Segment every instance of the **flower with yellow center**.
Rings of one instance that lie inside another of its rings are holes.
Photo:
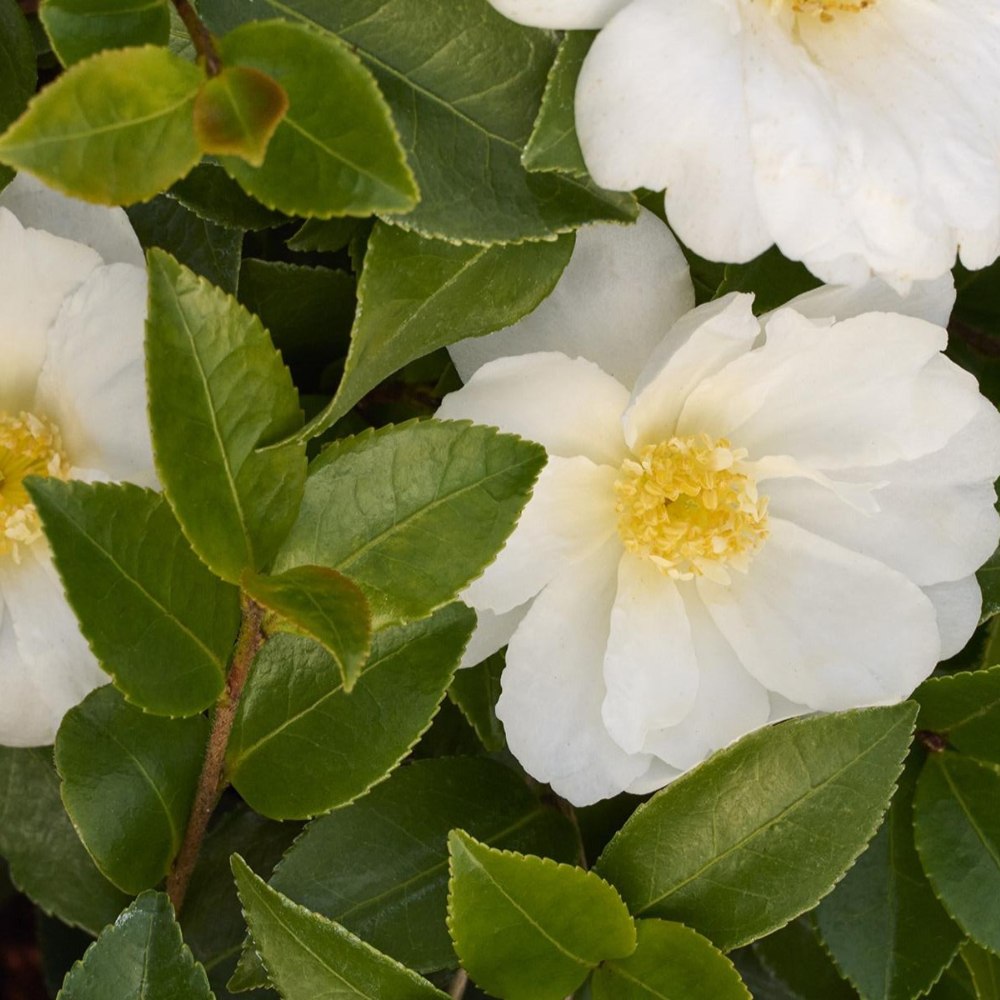
[[[30,178],[19,175],[0,195],[0,434],[0,745],[29,746],[51,743],[63,714],[95,687],[109,680],[92,654],[67,603],[24,480],[31,476],[130,481],[149,486],[156,485],[146,413],[143,349],[146,280],[141,249],[123,211],[84,205],[50,191]]]
[[[576,92],[576,124],[584,159],[595,181],[605,188],[664,190],[668,222],[685,244],[709,260],[750,261],[773,244],[827,282],[856,284],[878,274],[898,287],[944,274],[959,255],[966,268],[982,268],[1000,256],[1000,58],[1000,4],[987,0],[489,0],[501,13],[524,24],[557,29],[601,29],[584,62]]]
[[[969,376],[941,354],[954,293],[950,278],[914,285],[904,298],[878,280],[857,288],[824,288],[800,297],[769,317],[755,318],[751,296],[732,294],[696,309],[686,263],[665,225],[647,212],[634,227],[596,226],[580,231],[572,259],[551,296],[514,327],[451,347],[464,387],[444,399],[439,416],[493,425],[542,443],[550,457],[516,529],[493,564],[462,594],[478,617],[466,664],[508,645],[498,707],[511,750],[529,773],[579,805],[626,790],[651,791],[748,731],[792,715],[895,702],[906,697],[939,661],[961,649],[978,623],[981,598],[974,571],[994,551],[1000,531],[993,484],[1000,471],[1000,418]]]

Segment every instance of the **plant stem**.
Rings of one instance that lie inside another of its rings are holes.
[[[213,36],[188,0],[173,0],[174,7],[185,26],[199,56],[203,61],[208,76],[216,76],[221,72],[222,64]]]
[[[452,980],[449,990],[449,997],[453,1000],[462,1000],[468,983],[468,973],[463,969],[459,969]]]
[[[200,851],[210,818],[226,786],[224,774],[225,756],[240,700],[253,660],[265,640],[262,626],[264,609],[250,598],[243,594],[241,627],[236,642],[225,687],[217,702],[198,786],[182,845],[167,881],[166,890],[176,912],[180,912]]]

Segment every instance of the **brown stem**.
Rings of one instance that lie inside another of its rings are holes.
[[[468,983],[468,973],[463,969],[459,969],[452,980],[450,986],[448,996],[453,1000],[462,1000]]]
[[[227,748],[240,700],[252,662],[264,641],[263,624],[264,610],[245,594],[242,599],[242,622],[235,646],[225,687],[217,702],[198,786],[182,845],[167,881],[166,890],[176,912],[180,912],[200,851],[210,818],[226,786],[224,767]]]
[[[213,36],[188,0],[173,0],[174,7],[185,26],[199,56],[203,60],[206,72],[210,76],[216,76],[221,72],[222,64]]]

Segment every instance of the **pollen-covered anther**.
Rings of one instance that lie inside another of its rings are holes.
[[[0,411],[0,559],[7,556],[20,563],[20,546],[33,544],[41,535],[41,522],[23,482],[29,476],[68,478],[70,470],[57,426],[45,418],[24,412],[14,415]]]
[[[624,461],[615,486],[619,533],[626,550],[652,560],[661,570],[677,580],[703,576],[725,583],[729,581],[729,570],[745,572],[752,557],[767,537],[767,498],[759,495],[753,478],[740,466],[747,452],[732,448],[727,440],[701,435],[673,438],[644,448],[635,458]]]
[[[815,17],[826,23],[833,21],[838,14],[848,14],[859,13],[874,6],[877,0],[785,0],[795,13]]]

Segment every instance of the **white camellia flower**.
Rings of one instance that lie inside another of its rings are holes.
[[[95,480],[128,480],[147,487],[156,485],[146,411],[143,344],[147,278],[141,249],[124,211],[87,205],[55,193],[22,174],[0,193],[0,425],[0,745],[25,746],[51,744],[63,714],[94,688],[108,681],[80,632],[65,596],[23,481],[28,475]]]
[[[698,253],[715,260],[747,261],[775,242],[785,256],[802,261],[827,283],[859,283],[875,273],[898,285],[941,275],[953,265],[957,248],[966,267],[983,267],[1000,255],[1000,6],[993,0],[489,0],[500,12],[521,23],[552,28],[601,28],[585,62],[576,95],[576,125],[587,165],[596,182],[610,189],[666,189],[667,215],[679,238]]]
[[[509,644],[498,707],[511,749],[529,773],[579,805],[621,792],[653,790],[752,729],[793,715],[896,702],[967,642],[978,621],[982,598],[973,572],[994,552],[1000,530],[993,484],[1000,471],[1000,417],[969,375],[942,355],[954,292],[950,277],[915,285],[904,299],[880,280],[855,289],[821,288],[758,320],[747,294],[731,294],[696,309],[686,263],[667,227],[646,212],[635,227],[596,226],[580,231],[573,257],[552,295],[516,326],[451,349],[466,386],[444,399],[438,416],[493,425],[543,444],[550,457],[519,524],[496,560],[463,594],[480,619],[465,662],[472,663]]]

